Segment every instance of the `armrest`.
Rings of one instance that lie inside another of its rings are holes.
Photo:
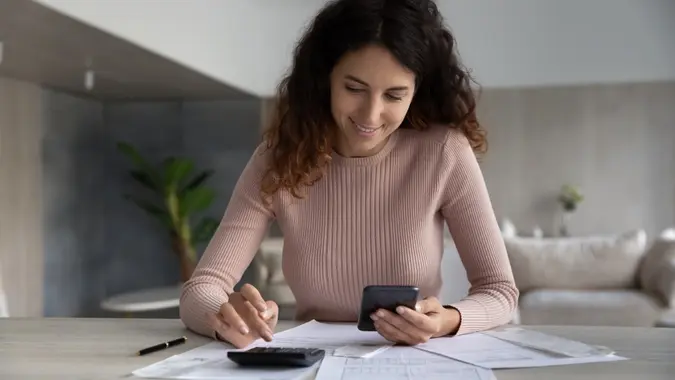
[[[654,291],[661,297],[668,308],[675,308],[675,251],[665,260],[663,260],[656,277],[655,286],[656,284]]]
[[[640,281],[642,289],[657,296],[668,308],[675,308],[675,240],[661,240],[654,243],[646,254],[640,270]]]

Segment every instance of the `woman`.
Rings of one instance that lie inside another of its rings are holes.
[[[253,258],[270,222],[275,218],[284,234],[283,271],[297,302],[298,320],[357,321],[362,289],[371,284],[417,285],[424,299],[413,309],[392,313],[382,310],[372,316],[378,333],[395,343],[418,344],[434,337],[461,334],[490,328],[509,322],[519,295],[476,156],[486,149],[485,133],[474,116],[475,101],[468,76],[454,52],[455,43],[433,2],[416,0],[342,0],[329,3],[318,15],[295,49],[292,70],[279,86],[275,120],[240,177],[220,225],[191,278],[184,286],[179,315],[189,329],[243,347],[259,337],[271,341],[279,307],[272,301],[264,300],[253,286],[245,285],[239,293],[232,290]],[[472,285],[467,297],[445,307],[438,300],[444,224],[449,228]]]

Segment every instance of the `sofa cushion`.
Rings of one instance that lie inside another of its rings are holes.
[[[639,279],[641,287],[646,291],[658,296],[668,307],[675,308],[675,229],[667,229],[661,233],[649,248],[644,256],[639,273]]]
[[[675,328],[675,309],[668,309],[663,312],[659,318],[655,325],[657,327],[662,327]]]
[[[515,237],[505,237],[504,239],[517,286],[521,292],[540,288],[559,289],[589,289],[634,288],[637,284],[637,271],[646,246],[646,234],[642,229],[614,236],[542,239]]]
[[[648,295],[637,290],[598,290],[592,291],[570,290],[554,290],[542,289],[529,292],[520,296],[519,309],[520,324],[574,325],[590,325],[599,326],[603,325],[622,326],[654,326],[659,319],[663,311],[658,302]]]

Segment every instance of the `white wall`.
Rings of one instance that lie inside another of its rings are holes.
[[[438,0],[441,9],[459,40],[460,52],[482,85],[488,87],[555,85],[619,82],[675,80],[675,0]],[[262,96],[271,96],[278,80],[289,64],[291,49],[302,28],[324,2],[320,0],[174,0],[170,1],[142,0],[129,1],[107,0],[34,0],[136,43],[227,83]]]
[[[563,184],[578,185],[585,198],[573,217],[570,226],[570,233],[575,236],[621,233],[633,229],[645,229],[650,238],[664,230],[675,226],[675,99],[675,82],[663,83],[507,90],[486,90],[482,95],[477,112],[488,132],[489,150],[482,163],[482,168],[498,219],[510,218],[523,235],[531,235],[535,226],[541,227],[546,235],[556,235],[560,209],[556,199]]]
[[[466,63],[473,68],[481,83],[489,87],[549,85],[670,80],[675,79],[675,1],[668,0],[441,0],[440,8],[457,37],[460,51]]]

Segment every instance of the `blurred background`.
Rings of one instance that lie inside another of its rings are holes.
[[[293,45],[324,0],[0,0],[0,287],[5,315],[33,317],[176,316],[179,289],[224,211],[235,182],[258,142],[274,99],[275,86],[289,66]],[[589,311],[580,323],[598,323],[623,310],[644,310],[636,319],[610,321],[617,324],[653,324],[672,309],[663,286],[648,286],[655,267],[643,269],[644,257],[675,225],[675,0],[436,0],[457,40],[459,53],[481,87],[478,115],[488,131],[489,151],[481,163],[497,216],[502,226],[523,298],[523,318],[535,323],[561,322],[558,311]],[[278,270],[284,236],[274,227],[241,282],[253,281],[292,313],[293,300]],[[186,246],[157,207],[166,200],[152,186],[172,186],[199,238]],[[467,291],[466,278],[448,235],[444,263],[444,299],[453,301]],[[586,280],[538,279],[544,271],[578,274]],[[588,261],[599,248],[614,250],[607,262]],[[605,281],[596,286],[593,282],[604,272]]]

